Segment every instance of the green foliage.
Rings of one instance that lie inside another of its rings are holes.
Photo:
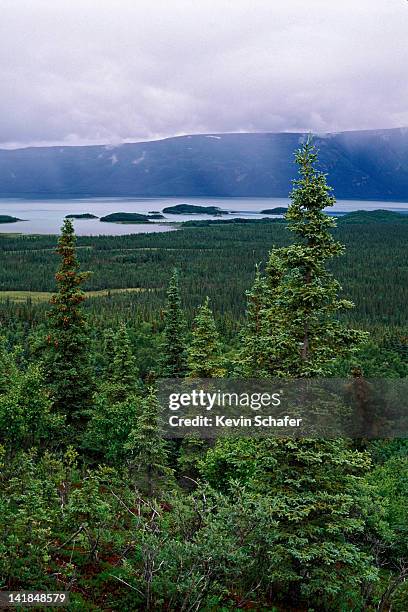
[[[364,528],[364,490],[362,478],[369,465],[368,456],[349,449],[344,440],[326,440],[222,439],[211,449],[202,465],[203,474],[209,483],[235,497],[237,488],[245,487],[253,496],[267,500],[269,520],[274,530],[268,553],[270,565],[270,588],[279,591],[282,600],[297,605],[301,602],[306,606],[317,605],[326,610],[343,609],[335,606],[352,592],[357,593],[364,580],[373,581],[377,575],[369,557],[355,544],[354,539]]]
[[[271,252],[267,268],[267,275],[263,277],[258,267],[254,283],[252,289],[247,292],[247,306],[245,327],[241,333],[241,341],[236,361],[236,372],[239,377],[266,378],[272,373],[276,376],[281,366],[281,355],[283,343],[279,335],[282,331],[282,314],[277,299],[279,288],[283,273],[282,262]],[[278,341],[278,337],[281,344],[276,348],[273,344],[274,340]]]
[[[83,475],[80,485],[71,490],[66,502],[65,513],[65,524],[69,531],[75,534],[75,539],[78,544],[83,547],[83,553],[92,561],[98,562],[100,550],[106,546],[113,536],[108,532],[114,528],[116,517],[117,505],[116,500],[105,494],[106,485],[110,486],[115,477],[115,472],[104,466]]]
[[[177,463],[178,472],[182,480],[186,485],[187,488],[193,488],[193,487],[200,475],[199,464],[204,458],[208,449],[208,443],[197,434],[192,434],[184,436],[181,443],[178,454]]]
[[[103,340],[103,353],[102,357],[103,365],[103,372],[105,381],[108,382],[112,380],[113,374],[113,367],[115,344],[115,336],[114,331],[110,328],[104,331]]]
[[[191,378],[217,378],[222,377],[226,374],[222,352],[219,333],[218,333],[212,312],[209,306],[209,298],[207,297],[204,303],[199,307],[194,322],[191,341],[188,350],[188,373]]]
[[[166,377],[173,378],[177,378],[185,376],[187,371],[186,354],[186,323],[182,309],[177,269],[174,269],[167,291],[167,304],[164,313],[164,340],[162,349],[161,370],[161,374]]]
[[[160,407],[150,385],[160,370],[167,376],[224,376],[228,367],[241,377],[348,375],[353,368],[373,377],[406,377],[408,360],[406,325],[406,223],[373,221],[334,225],[322,210],[333,202],[323,175],[316,170],[314,149],[308,144],[297,156],[301,171],[288,215],[290,231],[280,222],[213,224],[165,234],[106,237],[79,237],[77,243],[70,222],[65,222],[58,249],[61,262],[49,318],[44,304],[31,299],[15,302],[12,294],[0,303],[0,459],[0,585],[3,590],[34,589],[71,591],[71,610],[168,610],[237,610],[402,611],[407,610],[407,443],[404,439],[363,441],[232,438],[210,443],[189,435],[180,442],[163,440]],[[46,236],[8,236],[1,239],[0,289],[50,291],[54,258],[54,238]],[[255,261],[264,261],[270,244],[275,245],[265,269],[258,268],[252,289],[247,294],[247,314],[243,329],[244,293],[252,278]],[[347,327],[356,322],[373,331],[371,341],[358,345],[363,336]],[[105,291],[106,297],[84,301],[83,285]],[[358,304],[352,315],[335,276]],[[170,268],[179,268],[184,282],[179,288],[176,272],[171,278],[166,297],[164,289]],[[197,314],[188,348],[186,340],[193,313]],[[96,270],[92,278],[79,271],[81,267]],[[112,290],[129,287],[134,290],[118,295]],[[211,296],[217,321],[209,308],[207,294]],[[348,244],[344,254],[339,241]],[[78,448],[67,446],[73,438]]]
[[[34,364],[30,364],[26,371],[17,371],[10,380],[8,390],[0,395],[0,440],[9,449],[28,449],[34,446],[43,446],[51,441],[54,445],[61,441],[65,432],[63,416],[52,412],[52,405],[45,387],[42,373],[39,367]]]
[[[140,386],[139,374],[134,355],[133,355],[127,330],[125,324],[121,322],[117,333],[114,337],[114,341],[113,352],[111,356],[112,363],[108,384],[112,401],[118,401],[123,400],[126,396],[139,390]]]
[[[384,223],[407,222],[408,218],[406,215],[393,211],[380,209],[371,211],[357,210],[340,217],[339,221],[343,224],[358,223],[358,224],[365,223],[381,222]]]
[[[135,425],[137,417],[141,410],[143,386],[141,381],[126,326],[122,321],[116,334],[110,329],[104,333],[103,360],[103,379],[93,399],[93,408],[82,439],[83,448],[94,457],[103,458],[105,462],[119,466],[125,461],[126,455],[125,446]]]
[[[15,361],[13,358],[13,355],[8,352],[5,339],[3,336],[0,336],[0,393],[5,393],[10,387],[12,383],[13,377],[17,375],[17,369]]]
[[[79,236],[77,253],[82,269],[94,271],[86,281],[85,290],[106,290],[106,297],[88,298],[84,305],[93,326],[116,328],[120,320],[126,320],[129,329],[146,321],[152,324],[154,330],[162,325],[160,314],[165,305],[169,271],[176,266],[182,276],[181,297],[189,323],[197,306],[209,295],[219,329],[228,340],[236,340],[243,321],[245,306],[245,292],[252,283],[255,263],[267,260],[271,245],[278,247],[288,245],[292,238],[284,223],[220,225],[204,228],[187,228],[174,232],[120,236]],[[350,323],[374,332],[381,338],[385,329],[406,328],[406,304],[408,300],[408,284],[406,262],[406,246],[408,238],[408,223],[386,223],[339,224],[333,231],[335,238],[347,246],[343,256],[331,260],[330,268],[356,306],[355,311],[344,311],[343,318]],[[2,236],[0,247],[2,262],[0,269],[0,317],[9,333],[14,328],[25,331],[44,319],[46,306],[35,302],[35,295],[31,300],[29,291],[53,291],[54,254],[55,236]],[[3,290],[21,290],[27,294],[22,301],[15,303],[12,297],[1,299]],[[131,293],[115,294],[111,289],[142,288]]]
[[[281,290],[278,297],[286,316],[286,342],[292,345],[292,354],[299,354],[298,363],[292,365],[290,373],[299,376],[324,375],[330,362],[338,356],[350,354],[366,336],[361,332],[349,329],[335,317],[340,311],[354,307],[352,303],[344,299],[339,299],[340,285],[327,270],[327,264],[332,258],[344,253],[344,248],[333,236],[330,230],[335,226],[334,220],[325,213],[324,209],[334,204],[334,199],[330,194],[331,189],[327,185],[325,175],[316,169],[317,154],[312,144],[308,141],[296,155],[296,161],[299,167],[300,179],[295,181],[295,188],[291,194],[292,202],[286,215],[290,229],[297,237],[296,243],[280,251],[279,254],[288,272],[280,285]]]
[[[371,340],[362,345],[353,355],[346,358],[337,359],[333,364],[332,369],[332,373],[336,376],[343,377],[347,377],[352,370],[356,368],[360,368],[366,378],[404,378],[408,376],[408,359],[404,352],[400,351],[395,347],[390,347],[383,341],[380,343],[376,343]]]
[[[406,609],[408,601],[408,591],[405,584],[408,574],[408,456],[396,454],[375,468],[369,475],[367,479],[372,488],[376,505],[375,511],[369,516],[367,533],[365,535],[365,543],[381,571],[381,581],[371,593],[370,603],[374,605],[379,601],[377,609],[383,611],[391,609],[401,612]]]
[[[150,497],[162,487],[171,479],[173,471],[168,465],[168,448],[166,442],[162,439],[160,412],[160,406],[152,388],[142,402],[141,409],[134,426],[125,445],[131,470],[138,484]]]
[[[49,463],[50,456],[46,456],[42,459],[37,456],[35,450],[28,453],[20,453],[11,461],[3,462],[0,474],[0,578],[2,586],[7,584],[10,588],[43,589],[47,583],[47,571],[53,539],[53,530],[58,522],[59,506],[58,492],[56,486],[56,467],[53,463],[51,470]]]
[[[90,405],[93,389],[93,385],[90,361],[89,339],[86,322],[82,307],[85,298],[81,286],[88,277],[88,273],[79,272],[79,263],[76,256],[75,239],[73,226],[71,220],[65,219],[58,244],[57,252],[61,259],[60,266],[55,276],[59,292],[52,297],[49,318],[48,333],[46,338],[47,350],[45,354],[44,365],[47,380],[51,391],[54,407],[61,413],[67,415],[69,423],[77,423],[83,421]]]
[[[324,209],[333,205],[334,201],[324,175],[316,169],[317,154],[309,140],[296,154],[296,161],[299,167],[300,179],[295,181],[295,187],[291,195],[292,201],[285,218],[289,221],[288,229],[296,235],[295,244],[272,251],[266,271],[266,278],[262,280],[258,274],[253,292],[248,297],[253,301],[248,310],[247,339],[244,333],[244,348],[241,358],[243,371],[251,375],[308,377],[327,374],[334,359],[352,354],[365,337],[364,333],[350,329],[339,320],[338,315],[342,310],[352,308],[352,303],[338,297],[341,287],[328,270],[327,265],[331,259],[343,253],[344,248],[333,236],[331,231],[335,226],[335,221],[325,213]]]
[[[359,482],[368,466],[367,458],[348,448],[343,440],[264,440],[229,439],[218,441],[203,463],[203,474],[212,485],[226,492],[234,481],[258,494],[269,497],[277,530],[273,553],[269,553],[275,563],[273,581],[284,595],[284,600],[296,605],[301,602],[308,606],[317,604],[325,609],[335,609],[340,597],[357,591],[365,580],[375,580],[376,573],[367,556],[354,544],[353,537],[364,528],[363,511],[364,498]],[[241,349],[238,358],[238,372],[245,376],[272,377],[305,377],[327,375],[333,362],[339,357],[352,355],[365,337],[363,333],[348,329],[338,319],[339,310],[352,307],[351,303],[338,297],[340,286],[327,269],[327,261],[343,252],[343,247],[334,239],[330,230],[336,223],[322,211],[334,203],[324,175],[314,168],[317,156],[309,140],[296,155],[301,177],[296,183],[286,218],[297,239],[293,245],[272,251],[264,277],[257,273],[253,290],[248,294],[247,323],[242,335]]]
[[[171,498],[171,509],[167,506],[165,511],[157,506],[147,508],[140,522],[140,539],[132,557],[127,558],[124,567],[126,580],[134,590],[135,607],[151,610],[185,610],[200,609],[232,610],[260,603],[259,591],[264,592],[268,580],[266,555],[262,554],[265,550],[271,533],[268,513],[262,500],[254,501],[238,492],[233,504],[226,498],[206,487],[197,490],[194,495]],[[138,594],[142,595],[142,600],[136,599]],[[264,548],[258,556],[263,544]]]
[[[18,348],[12,353],[6,351],[4,340],[0,337],[0,442],[11,453],[21,449],[28,449],[34,446],[42,446],[52,440],[55,445],[62,439],[65,432],[63,416],[52,412],[52,404],[45,386],[43,372],[39,365],[33,363],[27,364],[19,364],[19,352]]]
[[[130,395],[120,400],[112,399],[117,392],[117,387],[113,388],[106,384],[95,396],[93,410],[82,439],[82,448],[92,457],[102,459],[109,465],[122,466],[128,455],[126,445],[133,430],[141,410],[141,397],[137,395]]]

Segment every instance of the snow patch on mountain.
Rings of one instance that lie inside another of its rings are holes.
[[[132,163],[134,165],[138,165],[144,161],[146,157],[146,151],[143,151],[141,156],[133,160]]]

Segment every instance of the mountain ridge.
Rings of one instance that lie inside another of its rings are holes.
[[[13,149],[0,149],[0,197],[157,197],[161,196],[242,197],[286,197],[292,188],[292,180],[297,175],[292,155],[307,135],[303,132],[201,134],[171,137],[165,139],[115,145],[75,145]],[[352,131],[313,135],[319,151],[319,166],[325,172],[337,198],[369,200],[408,201],[408,128]]]

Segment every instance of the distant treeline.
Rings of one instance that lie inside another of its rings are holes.
[[[153,289],[153,291],[92,301],[87,306],[103,319],[110,311],[113,317],[137,310],[138,315],[155,324],[160,323],[160,312],[164,303],[164,292],[171,270],[175,265],[180,271],[181,285],[187,316],[191,318],[196,307],[208,294],[221,325],[227,335],[233,335],[242,321],[245,309],[245,292],[252,282],[256,264],[265,262],[272,245],[281,246],[289,243],[291,236],[283,223],[231,223],[206,221],[211,227],[188,227],[176,232],[119,236],[77,237],[78,252],[82,268],[92,270],[92,274],[86,283],[86,290],[94,290],[133,287]],[[353,321],[367,328],[400,327],[407,323],[408,285],[406,259],[406,248],[408,236],[408,222],[344,224],[340,222],[335,232],[336,237],[347,246],[345,255],[335,260],[332,266],[346,293],[356,303],[356,308],[348,315]],[[54,287],[53,273],[56,260],[55,250],[56,236],[3,236],[0,242],[2,265],[0,269],[0,290],[53,291]],[[0,309],[4,311],[5,303],[0,302]],[[38,310],[30,316],[40,316]]]

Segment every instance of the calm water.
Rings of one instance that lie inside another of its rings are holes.
[[[267,216],[259,214],[261,210],[281,206],[288,206],[289,202],[288,198],[86,198],[82,199],[37,199],[33,200],[17,199],[0,199],[0,214],[10,215],[26,220],[9,224],[0,224],[0,233],[49,234],[58,233],[65,215],[70,214],[92,213],[99,217],[116,212],[131,212],[146,213],[154,211],[161,212],[164,207],[184,203],[200,205],[218,206],[222,209],[237,213],[232,215],[247,218],[259,218]],[[111,223],[101,223],[98,218],[91,220],[74,220],[75,230],[78,235],[117,235],[153,232],[170,231],[174,228],[159,221],[149,224],[128,225]],[[331,210],[340,213],[362,210],[384,209],[408,213],[408,203],[391,202],[339,200]],[[165,223],[195,219],[208,219],[215,218],[208,215],[166,215]]]

